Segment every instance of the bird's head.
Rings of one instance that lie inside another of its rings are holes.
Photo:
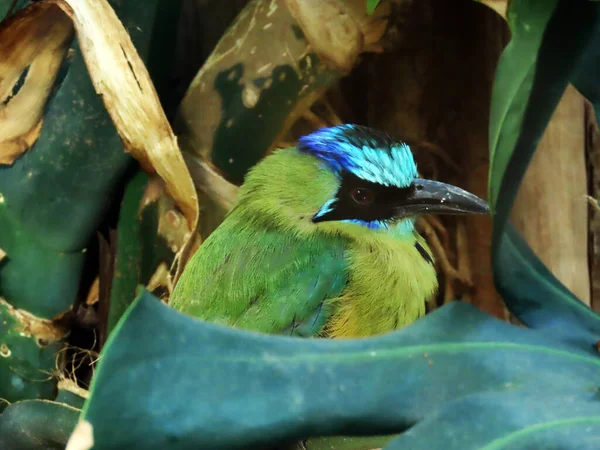
[[[300,219],[332,231],[342,231],[355,229],[357,225],[373,230],[397,230],[401,233],[412,233],[415,216],[422,214],[477,214],[490,212],[487,203],[467,191],[448,184],[419,178],[414,158],[408,145],[398,141],[387,134],[367,127],[347,124],[318,130],[301,138],[295,149],[282,150],[267,158],[252,171],[245,184],[243,197],[248,201],[255,200],[263,213],[269,211],[282,216]]]
[[[462,189],[445,183],[419,178],[415,161],[408,145],[397,141],[386,133],[362,126],[347,124],[318,130],[300,139],[297,146],[298,150],[316,157],[339,179],[339,186],[335,196],[326,201],[311,219],[315,223],[330,221],[350,221],[372,228],[388,228],[393,224],[403,223],[411,228],[415,216],[422,214],[480,214],[489,212],[488,204],[474,195]]]

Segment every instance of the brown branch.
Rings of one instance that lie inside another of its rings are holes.
[[[284,140],[280,140],[276,146],[276,147],[281,149],[286,148],[294,147],[297,144],[294,142]]]
[[[301,113],[301,117],[303,118],[311,124],[314,128],[318,129],[327,127],[329,125],[325,121],[309,109],[308,109]]]
[[[468,239],[466,227],[464,221],[457,221],[456,236],[457,258],[457,264],[459,272],[461,275],[461,280],[466,287],[473,288],[471,265],[468,244]],[[469,302],[471,301],[471,295],[468,288],[462,295],[462,300]]]
[[[446,304],[456,299],[456,296],[454,288],[453,280],[449,277],[445,277],[444,282],[445,286],[444,287],[444,293],[443,304]]]
[[[449,247],[449,235],[446,229],[439,218],[436,216],[427,216],[427,221],[435,230],[441,237],[445,248]]]
[[[428,243],[436,258],[435,259],[444,275],[452,279],[457,279],[464,283],[461,273],[450,263],[447,253],[438,236],[434,228],[430,224],[426,218],[422,217],[418,220],[417,224],[421,232],[426,236]]]
[[[595,210],[600,212],[600,205],[599,200],[590,195],[586,195],[588,202]]]
[[[331,103],[325,95],[321,100],[325,110],[326,117],[329,123],[334,126],[342,124],[343,122],[333,107]]]

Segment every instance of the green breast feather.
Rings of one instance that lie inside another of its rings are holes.
[[[234,212],[223,223],[203,244],[189,262],[172,295],[171,305],[182,312],[215,323],[269,333],[277,333],[302,336],[319,336],[333,311],[328,301],[339,296],[346,286],[347,278],[344,256],[344,243],[343,238],[317,233],[307,238],[254,224]]]

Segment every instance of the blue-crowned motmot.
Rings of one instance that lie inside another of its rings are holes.
[[[443,183],[419,178],[413,156],[408,146],[379,131],[361,126],[348,124],[318,130],[300,139],[296,147],[279,150],[266,157],[249,172],[241,188],[239,202],[191,258],[172,295],[171,303],[174,308],[202,319],[225,325],[263,332],[312,337],[365,337],[387,332],[412,322],[425,313],[425,301],[435,294],[438,284],[431,252],[425,241],[415,230],[415,219],[420,214],[480,214],[489,212],[487,203],[460,188]]]

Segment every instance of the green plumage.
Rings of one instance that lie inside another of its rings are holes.
[[[410,228],[399,226],[394,230],[373,230],[359,224],[336,221],[316,224],[310,219],[337,191],[340,181],[315,158],[292,149],[279,150],[265,159],[250,172],[242,188],[239,202],[221,225],[201,246],[189,262],[172,295],[171,303],[174,308],[198,318],[220,324],[264,332],[306,336],[352,337],[374,335],[389,331],[413,321],[424,313],[426,299],[435,293],[437,282],[429,250],[423,239]]]
[[[186,271],[186,275],[178,285],[172,303],[175,308],[185,307],[185,313],[221,324],[264,332],[308,336],[319,335],[331,313],[332,308],[327,300],[339,296],[345,287],[347,280],[344,256],[343,238],[318,234],[305,239],[290,233],[283,233],[275,228],[266,228],[247,218],[239,209],[234,211],[208,239],[190,262]]]

